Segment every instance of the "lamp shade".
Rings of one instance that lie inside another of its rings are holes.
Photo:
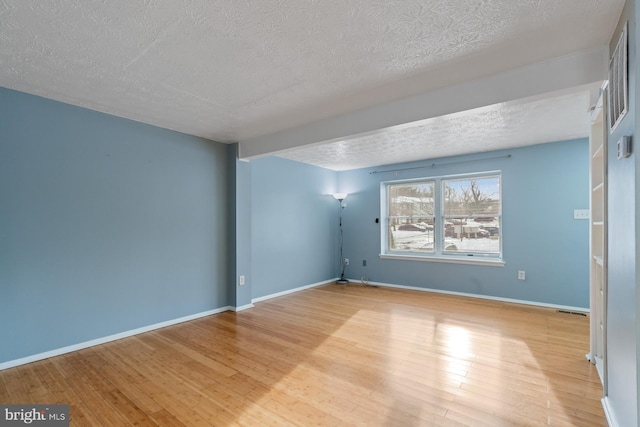
[[[332,195],[336,200],[340,200],[341,201],[346,198],[348,194],[346,193],[336,193]]]

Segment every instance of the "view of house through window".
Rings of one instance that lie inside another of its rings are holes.
[[[412,251],[432,253],[435,251],[435,180],[409,183],[393,184],[388,185],[388,246],[390,251]]]
[[[390,182],[383,185],[383,202],[386,207],[386,225],[383,238],[383,252],[389,254],[403,254],[433,256],[478,255],[501,257],[501,208],[500,173],[492,173],[450,177],[440,177],[414,181]]]

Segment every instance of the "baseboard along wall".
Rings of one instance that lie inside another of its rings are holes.
[[[254,299],[253,298],[252,303],[237,307],[231,306],[227,306],[174,319],[142,327],[127,331],[64,347],[33,355],[0,363],[0,371],[14,367],[30,363],[98,345],[125,338],[158,329],[207,316],[228,311],[240,312],[254,307],[254,303],[300,291],[325,284],[334,282],[337,278],[300,287]]]
[[[338,278],[331,279],[252,299],[251,303],[239,307],[227,306],[151,325],[68,346],[14,360],[0,363],[0,371],[14,367],[98,345],[158,329],[207,316],[228,311],[240,312],[254,307],[255,303],[335,282]],[[435,289],[376,282],[367,282],[369,285],[437,293],[454,295],[513,303],[589,313],[589,308],[559,305],[514,299]],[[363,283],[359,280],[349,279],[353,283]]]
[[[0,363],[0,371],[6,369],[61,355],[94,346],[118,340],[124,338],[158,329],[207,316],[231,310],[230,306],[223,307],[158,323],[115,334],[56,349],[22,358]]]
[[[576,312],[589,313],[591,309],[587,308],[553,304],[531,301],[507,298],[492,296],[460,292],[443,290],[431,288],[427,288],[394,284],[367,281],[368,285],[420,291],[461,296],[482,299],[511,303],[557,309]],[[360,283],[365,283],[360,280],[356,279],[347,279],[351,282]]]

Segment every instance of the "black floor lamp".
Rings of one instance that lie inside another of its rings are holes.
[[[341,284],[346,284],[350,282],[344,277],[345,271],[345,261],[343,257],[343,238],[342,215],[342,211],[346,206],[346,202],[343,201],[347,197],[347,193],[336,193],[332,196],[339,202],[340,210],[339,220],[340,246],[340,258],[341,272],[340,279],[337,280],[336,283]]]

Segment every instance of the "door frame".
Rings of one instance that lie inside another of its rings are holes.
[[[593,171],[595,162],[600,160],[602,172],[602,224],[601,283],[596,277],[598,267],[594,250],[594,228],[593,221],[590,214],[589,238],[590,246],[589,252],[590,286],[590,351],[587,355],[587,359],[596,366],[603,386],[603,396],[608,396],[607,383],[607,295],[608,291],[607,276],[607,164],[608,137],[607,107],[608,82],[604,82],[598,101],[591,114],[589,139],[590,167],[589,185],[590,195],[590,207],[592,214],[594,205]],[[602,145],[602,159],[596,159],[593,148],[595,144]]]

